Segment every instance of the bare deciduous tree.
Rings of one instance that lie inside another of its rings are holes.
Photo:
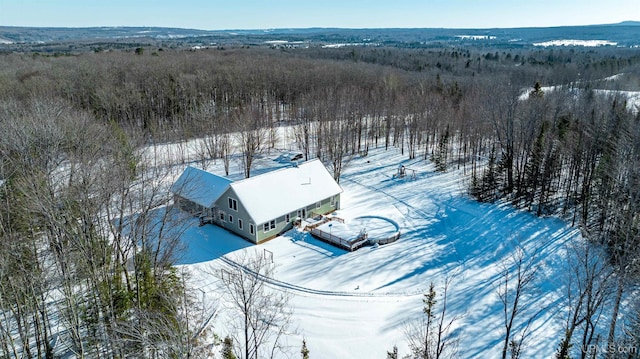
[[[265,115],[260,105],[252,102],[247,110],[236,110],[234,121],[238,130],[237,138],[242,154],[241,161],[245,178],[249,179],[255,158],[263,149],[267,135],[267,128],[265,128]]]
[[[274,265],[270,258],[255,252],[251,254],[244,253],[233,261],[231,265],[222,268],[213,272],[220,280],[225,299],[231,303],[234,312],[231,327],[234,332],[230,334],[236,344],[237,356],[244,359],[255,359],[263,357],[273,358],[277,351],[286,351],[280,340],[290,330],[292,311],[289,305],[289,294],[280,290],[268,287],[265,280],[273,275]]]
[[[503,309],[503,317],[505,333],[503,347],[501,355],[502,359],[506,359],[509,352],[512,359],[519,358],[523,347],[529,333],[530,325],[535,318],[535,315],[525,320],[520,331],[516,333],[523,309],[526,305],[526,298],[527,292],[531,287],[537,271],[535,256],[528,257],[524,250],[518,247],[509,258],[501,263],[502,270],[501,277],[496,289],[497,294]]]
[[[581,347],[580,357],[584,359],[587,354],[586,350],[592,343],[599,319],[612,291],[612,276],[613,270],[606,258],[606,253],[588,242],[574,242],[569,248],[568,254],[567,279],[566,288],[567,316],[565,324],[565,334],[556,353],[556,358],[564,359],[570,356],[572,347]],[[582,335],[577,345],[573,345],[573,335],[582,327]]]
[[[457,316],[450,317],[447,313],[447,297],[450,280],[446,278],[441,295],[437,296],[434,284],[431,283],[428,293],[424,294],[423,303],[423,316],[415,320],[405,323],[405,334],[412,354],[412,358],[419,359],[434,359],[449,358],[456,355],[457,349],[458,338],[454,337],[452,330],[452,326],[459,317]],[[387,355],[397,358],[397,348],[394,347],[394,352]],[[438,303],[438,296],[440,299],[440,303]]]

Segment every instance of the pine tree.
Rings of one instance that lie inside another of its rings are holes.
[[[442,172],[446,172],[447,168],[448,147],[450,136],[449,130],[449,126],[447,126],[445,133],[441,135],[435,152],[432,157],[432,160],[434,163],[437,171]]]
[[[481,180],[475,179],[475,183],[471,184],[476,187],[475,196],[479,201],[486,202],[494,202],[500,195],[498,192],[499,184],[501,180],[500,172],[502,164],[497,160],[495,146],[493,146],[489,155],[487,166],[484,171]]]
[[[233,351],[233,341],[231,337],[227,336],[226,336],[223,341],[223,346],[221,354],[223,359],[237,359]]]
[[[541,170],[543,166],[543,162],[545,158],[544,151],[546,133],[549,126],[549,123],[545,121],[541,125],[540,129],[532,148],[530,152],[529,160],[525,165],[525,179],[522,191],[524,196],[526,206],[528,206],[530,210],[536,199],[536,194],[540,186],[541,180]]]
[[[544,97],[544,92],[540,83],[538,82],[536,82],[534,86],[534,90],[529,93],[529,97],[532,98],[540,98]]]
[[[568,353],[569,353],[570,350],[572,346],[572,343],[568,340],[566,336],[562,339],[558,349],[557,350],[555,356],[556,359],[571,359]]]
[[[422,358],[439,359],[455,357],[457,353],[457,339],[452,336],[451,329],[452,325],[457,319],[457,317],[447,317],[447,292],[449,283],[448,278],[445,282],[439,301],[436,298],[435,284],[431,283],[428,292],[424,294],[423,301],[423,315],[415,321],[408,322],[405,330],[412,358]],[[387,353],[393,358],[398,352]]]
[[[394,346],[391,352],[387,351],[387,359],[398,359],[398,350],[397,346],[394,345]]]
[[[431,319],[435,317],[433,313],[436,302],[437,302],[435,298],[436,294],[433,283],[430,283],[429,293],[424,294],[423,303],[424,304],[423,311],[425,314],[427,318],[428,323],[430,324],[431,323]]]
[[[481,182],[478,177],[476,173],[474,171],[471,178],[471,182],[469,188],[469,194],[473,197],[480,201],[482,201],[482,189],[480,185]]]
[[[301,352],[302,356],[302,359],[309,359],[309,351],[306,344],[306,340],[304,339],[303,339]]]

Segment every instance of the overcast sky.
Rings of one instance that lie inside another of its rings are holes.
[[[36,26],[75,27],[102,26],[154,26],[191,28],[208,30],[227,29],[305,28],[314,27],[373,28],[402,27],[437,28],[545,27],[552,26],[602,24],[631,20],[640,20],[640,0],[386,0],[317,0],[313,1],[297,0],[52,0],[0,0],[0,25],[11,26]]]

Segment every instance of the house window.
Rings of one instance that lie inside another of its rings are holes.
[[[336,198],[337,197],[333,196],[330,201],[331,206],[335,206],[336,202]]]
[[[250,234],[251,234],[253,235],[255,231],[254,226],[253,224],[250,224]]]
[[[228,215],[228,219],[230,223],[233,223],[233,216],[232,215]]]
[[[319,209],[321,206],[321,202],[317,202],[316,205],[316,209]]]
[[[242,219],[238,219],[238,227],[241,231],[243,228],[243,223]]]
[[[288,223],[290,222],[290,214],[286,214],[285,217],[285,222]]]
[[[264,223],[263,228],[264,232],[267,232],[276,228],[276,220],[271,220],[270,222]]]
[[[228,200],[228,205],[229,209],[231,209],[235,211],[237,211],[237,200],[229,197]]]
[[[220,218],[221,221],[225,221],[225,214],[224,212],[220,212],[219,214]]]

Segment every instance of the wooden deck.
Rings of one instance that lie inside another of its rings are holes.
[[[354,251],[368,244],[368,237],[366,233],[359,235],[356,239],[352,240],[348,240],[332,234],[317,228],[313,228],[311,231],[311,234],[318,239],[348,251]]]

